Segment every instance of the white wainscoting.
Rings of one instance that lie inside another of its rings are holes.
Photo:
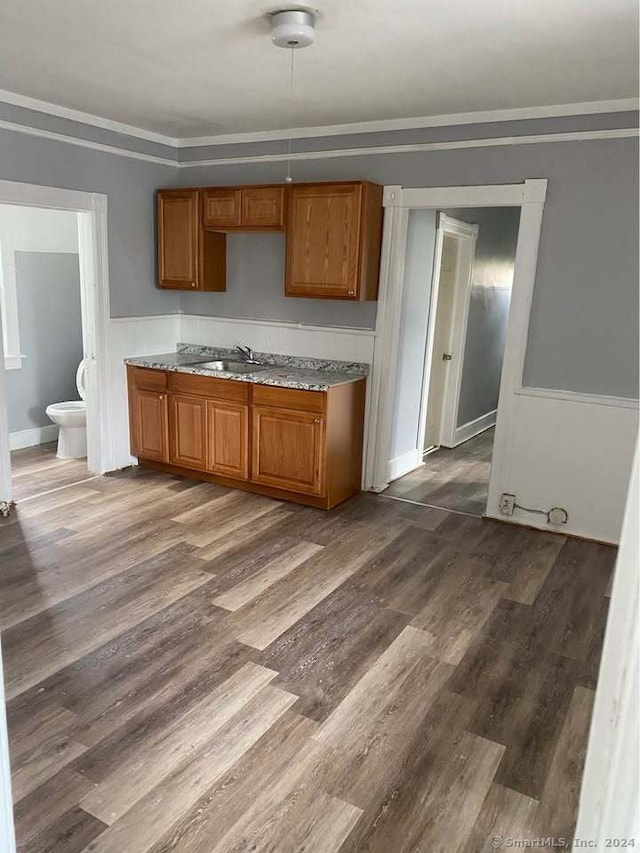
[[[572,534],[611,543],[619,541],[638,427],[638,401],[560,391],[525,388],[514,394],[509,446],[494,494],[490,498],[487,514],[492,517],[549,530],[556,529]],[[526,507],[547,510],[555,506],[566,508],[569,522],[560,528],[551,527],[543,517],[517,510],[509,520],[498,512],[498,496],[504,492],[516,495],[516,502]]]
[[[181,314],[180,329],[182,342],[225,347],[233,347],[239,344],[246,345],[257,351],[349,361],[372,364],[375,330],[316,326],[274,321],[212,317]]]
[[[10,450],[17,450],[55,441],[58,439],[58,426],[53,424],[42,427],[38,427],[14,432],[9,434]]]
[[[114,470],[136,463],[129,451],[128,411],[125,366],[122,360],[127,357],[173,351],[178,342],[184,342],[223,347],[232,347],[240,343],[259,351],[275,353],[371,363],[375,333],[371,330],[309,326],[299,324],[258,320],[243,320],[176,314],[143,317],[111,318],[109,329],[109,386],[108,395],[109,429],[108,470]]]
[[[135,458],[131,456],[129,449],[128,405],[127,401],[126,370],[123,360],[128,357],[173,351],[180,338],[180,314],[138,317],[112,318],[109,324],[109,340],[108,344],[109,362],[108,368],[109,386],[107,392],[109,428],[109,445],[105,457],[108,461],[105,467],[109,470],[115,470],[135,463]]]
[[[613,543],[618,543],[638,424],[638,403],[624,399],[543,389],[523,389],[513,396],[513,428],[510,432],[508,453],[486,513],[491,517],[506,519],[499,514],[497,501],[502,491],[515,494],[520,505],[547,510],[556,505],[566,508],[570,519],[561,529],[565,532]],[[109,410],[110,428],[109,471],[134,463],[129,450],[125,357],[172,351],[179,341],[231,347],[240,342],[260,351],[371,363],[375,338],[373,330],[314,327],[287,323],[180,315],[111,319],[109,335]],[[516,509],[511,521],[551,530],[543,518]],[[415,467],[421,460],[400,458],[388,461],[396,477]]]

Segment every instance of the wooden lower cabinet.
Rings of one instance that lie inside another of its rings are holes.
[[[201,398],[183,395],[173,394],[170,397],[170,459],[172,463],[190,468],[206,469],[207,465],[207,401]]]
[[[131,444],[132,453],[141,458],[163,462],[169,460],[168,419],[168,411],[167,394],[138,388],[132,388],[130,394],[130,408]]]
[[[131,450],[145,466],[207,480],[325,509],[329,509],[360,490],[364,412],[364,379],[332,387],[326,392],[291,389],[128,366]]]
[[[252,477],[255,482],[297,492],[322,495],[324,486],[324,419],[309,413],[257,407],[253,407]]]
[[[248,406],[228,402],[208,400],[206,404],[207,408],[207,470],[226,476],[246,480],[249,476],[248,457]]]

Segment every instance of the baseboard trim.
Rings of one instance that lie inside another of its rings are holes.
[[[418,449],[413,449],[394,458],[389,461],[389,471],[388,476],[389,482],[395,480],[418,467],[422,462],[422,454]]]
[[[463,425],[456,428],[454,435],[454,447],[455,447],[496,425],[497,409],[493,410]]]
[[[10,450],[16,450],[39,445],[57,440],[58,436],[58,426],[53,424],[46,426],[23,430],[10,433]]]

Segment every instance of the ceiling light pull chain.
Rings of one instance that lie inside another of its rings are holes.
[[[287,155],[287,172],[285,180],[288,184],[292,182],[291,169],[292,130],[293,122],[294,90],[294,61],[295,47],[290,47],[290,64],[289,87],[289,103],[288,126]]]

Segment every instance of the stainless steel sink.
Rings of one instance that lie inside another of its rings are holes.
[[[191,366],[217,371],[247,374],[267,369],[268,365],[263,365],[241,361],[217,360],[206,362],[197,362]]]

